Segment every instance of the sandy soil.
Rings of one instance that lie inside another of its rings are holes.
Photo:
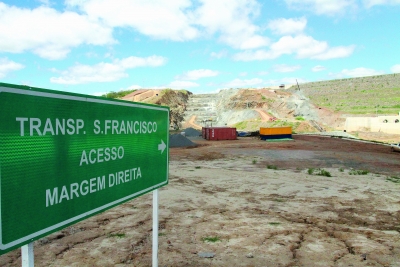
[[[272,117],[265,111],[261,109],[255,109],[260,115],[260,116],[263,122],[264,121],[270,121],[270,120]]]
[[[184,126],[183,129],[189,128],[191,127],[195,129],[199,129],[201,130],[202,128],[203,127],[195,123],[196,119],[196,116],[192,116],[189,120],[184,122],[183,125]]]
[[[351,132],[349,133],[361,139],[368,140],[372,140],[380,142],[391,143],[396,143],[400,142],[400,135],[398,134],[391,134],[379,132],[359,131],[355,132]]]
[[[160,190],[160,205],[159,266],[301,266],[305,267],[384,266],[391,267],[400,266],[400,182],[400,153],[391,153],[387,146],[355,142],[333,138],[297,135],[293,141],[271,143],[249,138],[243,138],[233,141],[209,141],[197,140],[200,146],[196,148],[170,148],[170,184]],[[151,202],[152,194],[147,194],[80,223],[35,242],[35,266],[151,266]],[[21,266],[19,249],[0,257],[0,266]],[[332,177],[307,174],[310,168],[321,168],[330,173]],[[215,255],[211,258],[203,258],[198,255],[206,251]],[[364,175],[351,174],[356,170],[367,170],[371,172]]]

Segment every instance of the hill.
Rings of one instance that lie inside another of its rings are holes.
[[[291,126],[296,133],[342,130],[346,130],[346,122],[350,116],[365,116],[359,120],[367,120],[372,117],[385,114],[394,115],[398,114],[400,110],[400,74],[384,75],[365,77],[314,82],[300,84],[300,91],[295,85],[288,89],[257,88],[247,89],[233,89],[223,90],[215,94],[198,94],[194,95],[190,92],[185,90],[175,90],[167,89],[163,90],[141,89],[131,93],[121,98],[126,100],[167,106],[171,108],[170,126],[174,128],[185,128],[189,127],[200,128],[205,125],[222,126],[232,126],[240,130],[253,131],[263,127]],[[355,135],[363,138],[364,134],[370,135],[372,130],[360,125],[360,130],[353,130]],[[380,140],[381,136],[373,136],[364,139]],[[390,136],[390,140],[397,140],[397,137]]]
[[[173,128],[177,128],[179,124],[183,121],[183,113],[185,112],[189,96],[193,93],[186,90],[179,90],[165,89],[161,90],[153,89],[139,89],[141,90],[122,91],[112,94],[111,96],[107,95],[107,96],[112,98],[116,98],[129,101],[141,102],[151,104],[166,106],[170,106],[170,124]]]
[[[300,89],[310,100],[314,105],[327,108],[334,111],[346,114],[370,115],[375,114],[385,115],[398,114],[400,110],[400,74],[389,74],[384,75],[344,79],[340,79],[306,83],[300,84]],[[289,93],[297,90],[297,85],[288,89]]]

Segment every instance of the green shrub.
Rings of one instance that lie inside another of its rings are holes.
[[[400,184],[400,177],[394,176],[390,176],[392,177],[387,177],[386,180],[391,182]]]
[[[267,169],[271,169],[276,170],[278,169],[276,165],[267,165]]]
[[[202,240],[204,242],[210,242],[214,243],[220,241],[221,241],[219,237],[217,236],[213,236],[215,237],[203,237]]]
[[[107,93],[108,94],[103,94],[102,97],[111,98],[121,98],[137,90],[135,89],[131,90],[123,90],[116,92],[112,91]]]
[[[366,175],[370,172],[367,170],[352,170],[348,173],[351,175]]]
[[[330,173],[330,172],[327,171],[323,169],[320,169],[318,173],[316,173],[316,175],[330,177],[332,177]]]
[[[315,174],[316,175],[321,176],[332,177],[330,173],[330,172],[327,171],[323,169],[317,168],[319,169],[309,168],[308,170],[308,174],[311,175]]]
[[[269,222],[271,223],[267,223],[272,226],[276,226],[280,225],[280,222]]]
[[[108,234],[108,237],[112,237],[123,238],[125,237],[125,234],[123,233],[110,234],[112,233]]]

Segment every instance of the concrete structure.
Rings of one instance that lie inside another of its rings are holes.
[[[396,116],[389,116],[367,117],[350,117],[346,118],[345,127],[343,128],[347,131],[361,131],[382,132],[392,134],[400,134],[400,115]]]

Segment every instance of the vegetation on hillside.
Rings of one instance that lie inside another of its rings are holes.
[[[121,98],[137,90],[135,89],[131,89],[133,90],[123,90],[116,92],[112,91],[102,95],[102,97],[111,98],[116,99]]]
[[[314,104],[321,107],[325,107],[331,110],[349,114],[383,114],[387,115],[398,114],[400,110],[400,74],[389,74],[387,75],[382,75],[356,78],[332,80],[300,84],[300,88],[304,93]],[[289,89],[296,90],[297,86]]]
[[[292,127],[293,134],[294,133],[310,132],[314,132],[318,131],[307,122],[299,121],[292,122],[294,121],[281,120],[271,121],[261,121],[261,119],[257,119],[255,120],[250,120],[239,122],[231,126],[234,127],[240,131],[254,131],[259,130],[260,127]]]

